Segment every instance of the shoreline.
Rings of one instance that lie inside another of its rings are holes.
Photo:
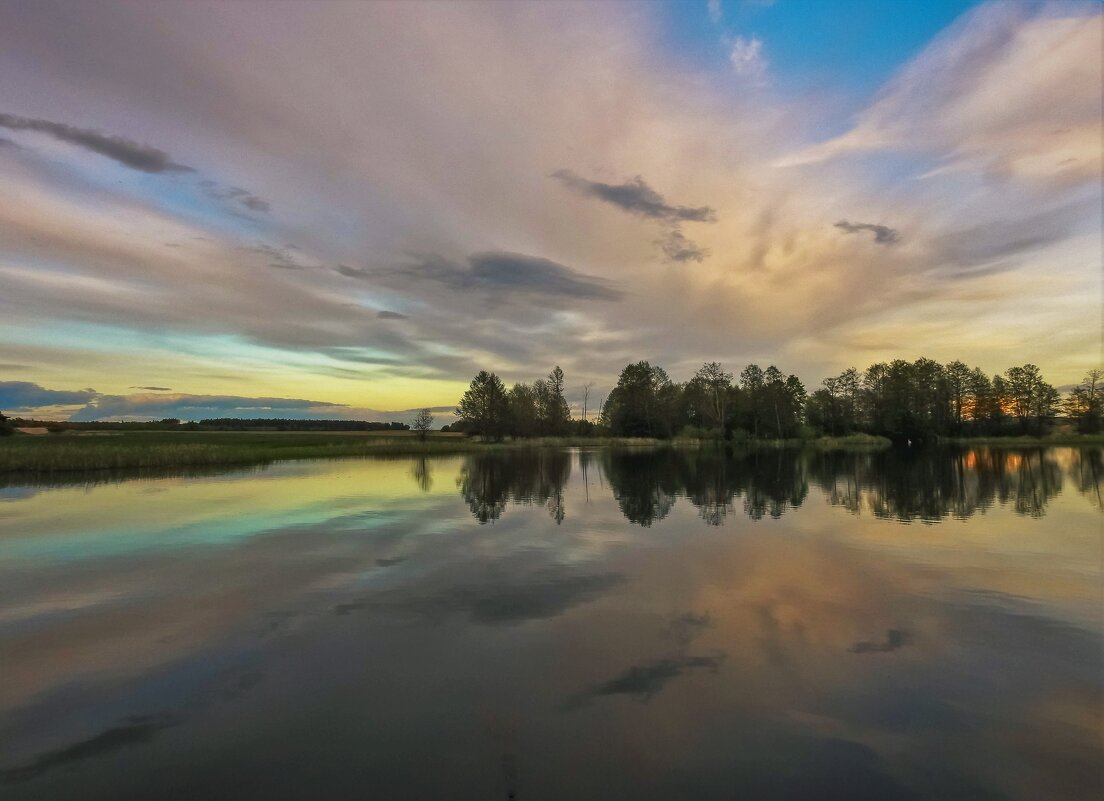
[[[550,437],[486,442],[449,434],[432,434],[424,441],[413,435],[397,435],[301,432],[138,432],[95,432],[42,436],[19,435],[0,439],[0,474],[8,478],[160,469],[227,468],[261,466],[283,461],[346,458],[439,456],[511,450],[568,447],[638,449],[664,448],[697,449],[724,447],[739,451],[792,449],[866,451],[879,451],[893,446],[889,439],[865,434],[809,439],[748,440],[723,442],[706,439],[670,439],[599,437]],[[1053,435],[1045,437],[1002,437],[942,438],[933,444],[997,447],[1104,446],[1104,435]]]

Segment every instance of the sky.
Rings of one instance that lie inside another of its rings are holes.
[[[776,0],[622,3],[282,2],[0,2],[0,410],[52,419],[315,417],[387,419],[426,406],[447,416],[476,370],[494,370],[508,383],[534,380],[560,364],[576,411],[587,383],[593,410],[627,363],[645,358],[685,381],[703,361],[718,360],[735,372],[751,361],[797,374],[811,387],[846,368],[897,358],[961,359],[992,374],[1031,361],[1056,385],[1069,386],[1102,362],[1102,197],[1104,8],[1099,2],[807,2]]]

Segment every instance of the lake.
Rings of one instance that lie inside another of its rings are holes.
[[[23,799],[613,799],[1094,799],[1104,797],[1102,450],[965,448],[849,453],[770,451],[739,457],[706,451],[541,450],[429,458],[291,462],[228,473],[35,486],[9,480],[0,490],[0,798]]]

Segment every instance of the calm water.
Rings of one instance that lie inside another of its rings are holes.
[[[150,478],[77,486],[0,488],[0,798],[25,799],[751,799],[1095,799],[1104,797],[1102,603],[1103,452],[1054,449],[824,455],[773,452],[746,459],[673,452],[556,451],[418,460],[303,462],[215,476]]]

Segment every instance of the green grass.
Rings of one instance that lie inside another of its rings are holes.
[[[140,432],[87,432],[37,436],[19,435],[0,439],[0,474],[53,474],[85,471],[117,471],[262,465],[287,460],[380,456],[431,455],[524,448],[577,446],[584,447],[654,447],[659,441],[616,438],[543,438],[486,443],[470,438],[436,432],[423,441],[413,434],[380,432],[200,432],[144,431]]]

